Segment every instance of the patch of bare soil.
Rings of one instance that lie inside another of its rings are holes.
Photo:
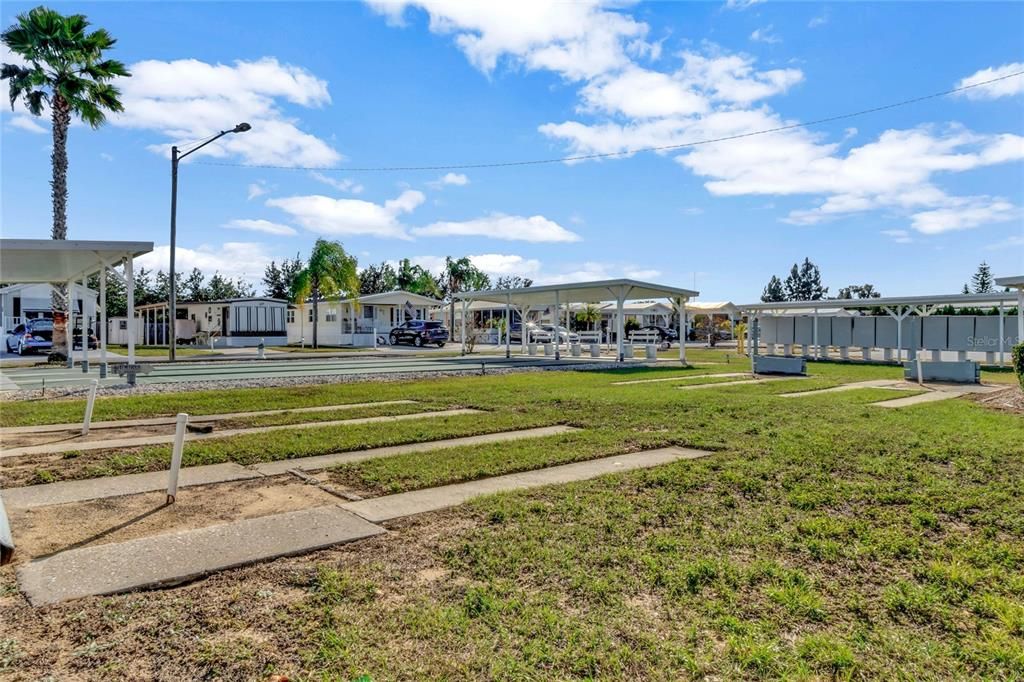
[[[10,519],[16,547],[15,564],[80,546],[104,544],[163,533],[197,528],[217,524],[336,503],[342,501],[318,488],[289,476],[273,479],[260,479],[179,489],[176,503],[166,506],[164,491],[11,512]]]
[[[39,609],[31,608],[16,589],[13,570],[6,566],[0,572],[0,678],[18,680],[140,679],[178,681],[188,679],[269,680],[274,673],[301,680],[307,671],[304,655],[317,648],[318,611],[310,606],[315,603],[318,571],[325,568],[371,576],[376,598],[393,605],[463,587],[441,565],[441,543],[479,523],[466,509],[445,511],[390,525],[388,534],[314,553],[223,572],[177,588],[106,597],[86,598]]]
[[[82,437],[80,428],[63,430],[57,430],[35,433],[3,433],[3,444],[5,448],[14,448],[50,444],[56,444],[89,443],[116,439],[155,436],[174,436],[175,425],[145,425],[125,427],[114,427],[91,429],[88,435]]]
[[[1024,391],[1019,385],[1010,385],[1006,389],[994,392],[981,394],[974,394],[969,397],[988,408],[1020,414],[1024,414]]]

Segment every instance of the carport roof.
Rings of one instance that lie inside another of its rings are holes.
[[[125,258],[133,258],[153,250],[153,242],[14,239],[0,239],[0,283],[61,283],[78,279],[98,271],[105,265],[111,265]]]
[[[997,286],[1004,286],[1016,288],[1024,288],[1024,274],[1020,275],[1003,277],[998,277],[994,280]]]
[[[593,303],[616,299],[631,300],[681,297],[687,299],[698,296],[699,292],[687,289],[650,283],[629,279],[614,279],[597,281],[537,286],[509,289],[496,289],[456,293],[454,298],[467,301],[482,300],[504,304],[507,300],[516,305],[549,305],[553,302],[557,291],[560,303]]]

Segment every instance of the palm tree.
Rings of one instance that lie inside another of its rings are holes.
[[[320,299],[336,296],[347,298],[358,296],[359,282],[356,258],[347,254],[340,242],[317,239],[306,266],[296,274],[292,284],[291,299],[302,307],[307,298],[312,299],[313,311],[313,331],[312,344],[313,348],[318,348],[318,303]]]
[[[587,304],[575,315],[578,322],[587,324],[592,330],[594,325],[601,320],[601,311],[594,304]]]
[[[9,97],[12,108],[20,98],[31,115],[42,116],[45,108],[50,108],[53,142],[51,155],[52,173],[51,189],[53,222],[51,235],[53,239],[67,239],[67,134],[73,115],[96,129],[106,121],[106,112],[123,112],[119,89],[110,82],[117,78],[131,75],[121,61],[104,58],[103,52],[112,48],[117,41],[104,29],[87,32],[89,24],[84,15],[63,15],[56,11],[41,6],[17,16],[16,23],[0,34],[0,40],[15,54],[23,58],[27,64],[3,64],[0,68],[0,80],[9,80]],[[58,310],[67,299],[62,287],[56,287],[53,296],[53,309]],[[55,338],[55,346],[62,340]],[[58,352],[67,349],[53,348]]]

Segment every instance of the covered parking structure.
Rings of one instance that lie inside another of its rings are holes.
[[[0,283],[38,283],[65,284],[70,291],[77,282],[84,287],[88,276],[99,273],[100,287],[98,311],[96,325],[100,335],[100,376],[106,375],[106,316],[107,276],[111,276],[125,283],[127,299],[127,314],[130,319],[134,317],[134,282],[133,259],[154,250],[152,242],[13,239],[1,239],[0,244]],[[81,362],[83,372],[88,372],[88,358],[87,319],[81,326],[82,341]],[[129,325],[128,344],[128,363],[135,363],[135,334]],[[68,337],[68,368],[73,367],[72,340]],[[65,302],[66,319],[71,320],[70,297]],[[113,269],[118,265],[123,265],[123,274]]]
[[[466,308],[477,300],[505,306],[505,357],[511,356],[511,336],[509,320],[514,309],[524,321],[531,311],[550,309],[554,321],[564,320],[567,329],[573,303],[588,303],[597,304],[603,301],[615,301],[615,331],[617,350],[617,361],[624,362],[624,308],[626,301],[667,298],[678,313],[680,338],[685,327],[686,305],[689,300],[699,295],[698,291],[628,279],[614,279],[597,281],[536,286],[521,288],[484,290],[456,293],[453,298],[461,302],[462,312],[461,333],[463,354],[465,352],[466,326]],[[685,343],[680,343],[680,361],[685,363]],[[555,360],[560,359],[558,344],[555,344]],[[523,333],[523,348],[525,352],[526,336]]]
[[[749,320],[748,350],[752,356],[758,350],[754,343],[764,343],[770,355],[774,354],[775,346],[781,346],[787,355],[794,354],[785,349],[801,345],[803,356],[818,359],[828,356],[828,347],[837,347],[841,358],[848,358],[849,347],[860,348],[863,360],[871,360],[871,349],[882,349],[886,361],[893,360],[914,359],[919,350],[930,351],[937,360],[942,352],[956,352],[960,359],[966,359],[967,352],[984,352],[989,362],[1004,363],[1007,350],[1024,339],[1024,308],[1021,304],[1023,292],[986,293],[856,299],[825,299],[813,301],[791,301],[745,304],[738,307]],[[950,308],[962,313],[966,309],[994,309],[995,315],[958,314],[947,317],[937,313]],[[1017,310],[1016,334],[1005,318],[1015,306]],[[1024,292],[1024,277],[1016,278]]]

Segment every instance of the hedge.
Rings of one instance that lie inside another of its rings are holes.
[[[1012,358],[1014,370],[1020,383],[1022,388],[1024,388],[1024,342],[1023,342],[1016,345],[1012,350]]]

